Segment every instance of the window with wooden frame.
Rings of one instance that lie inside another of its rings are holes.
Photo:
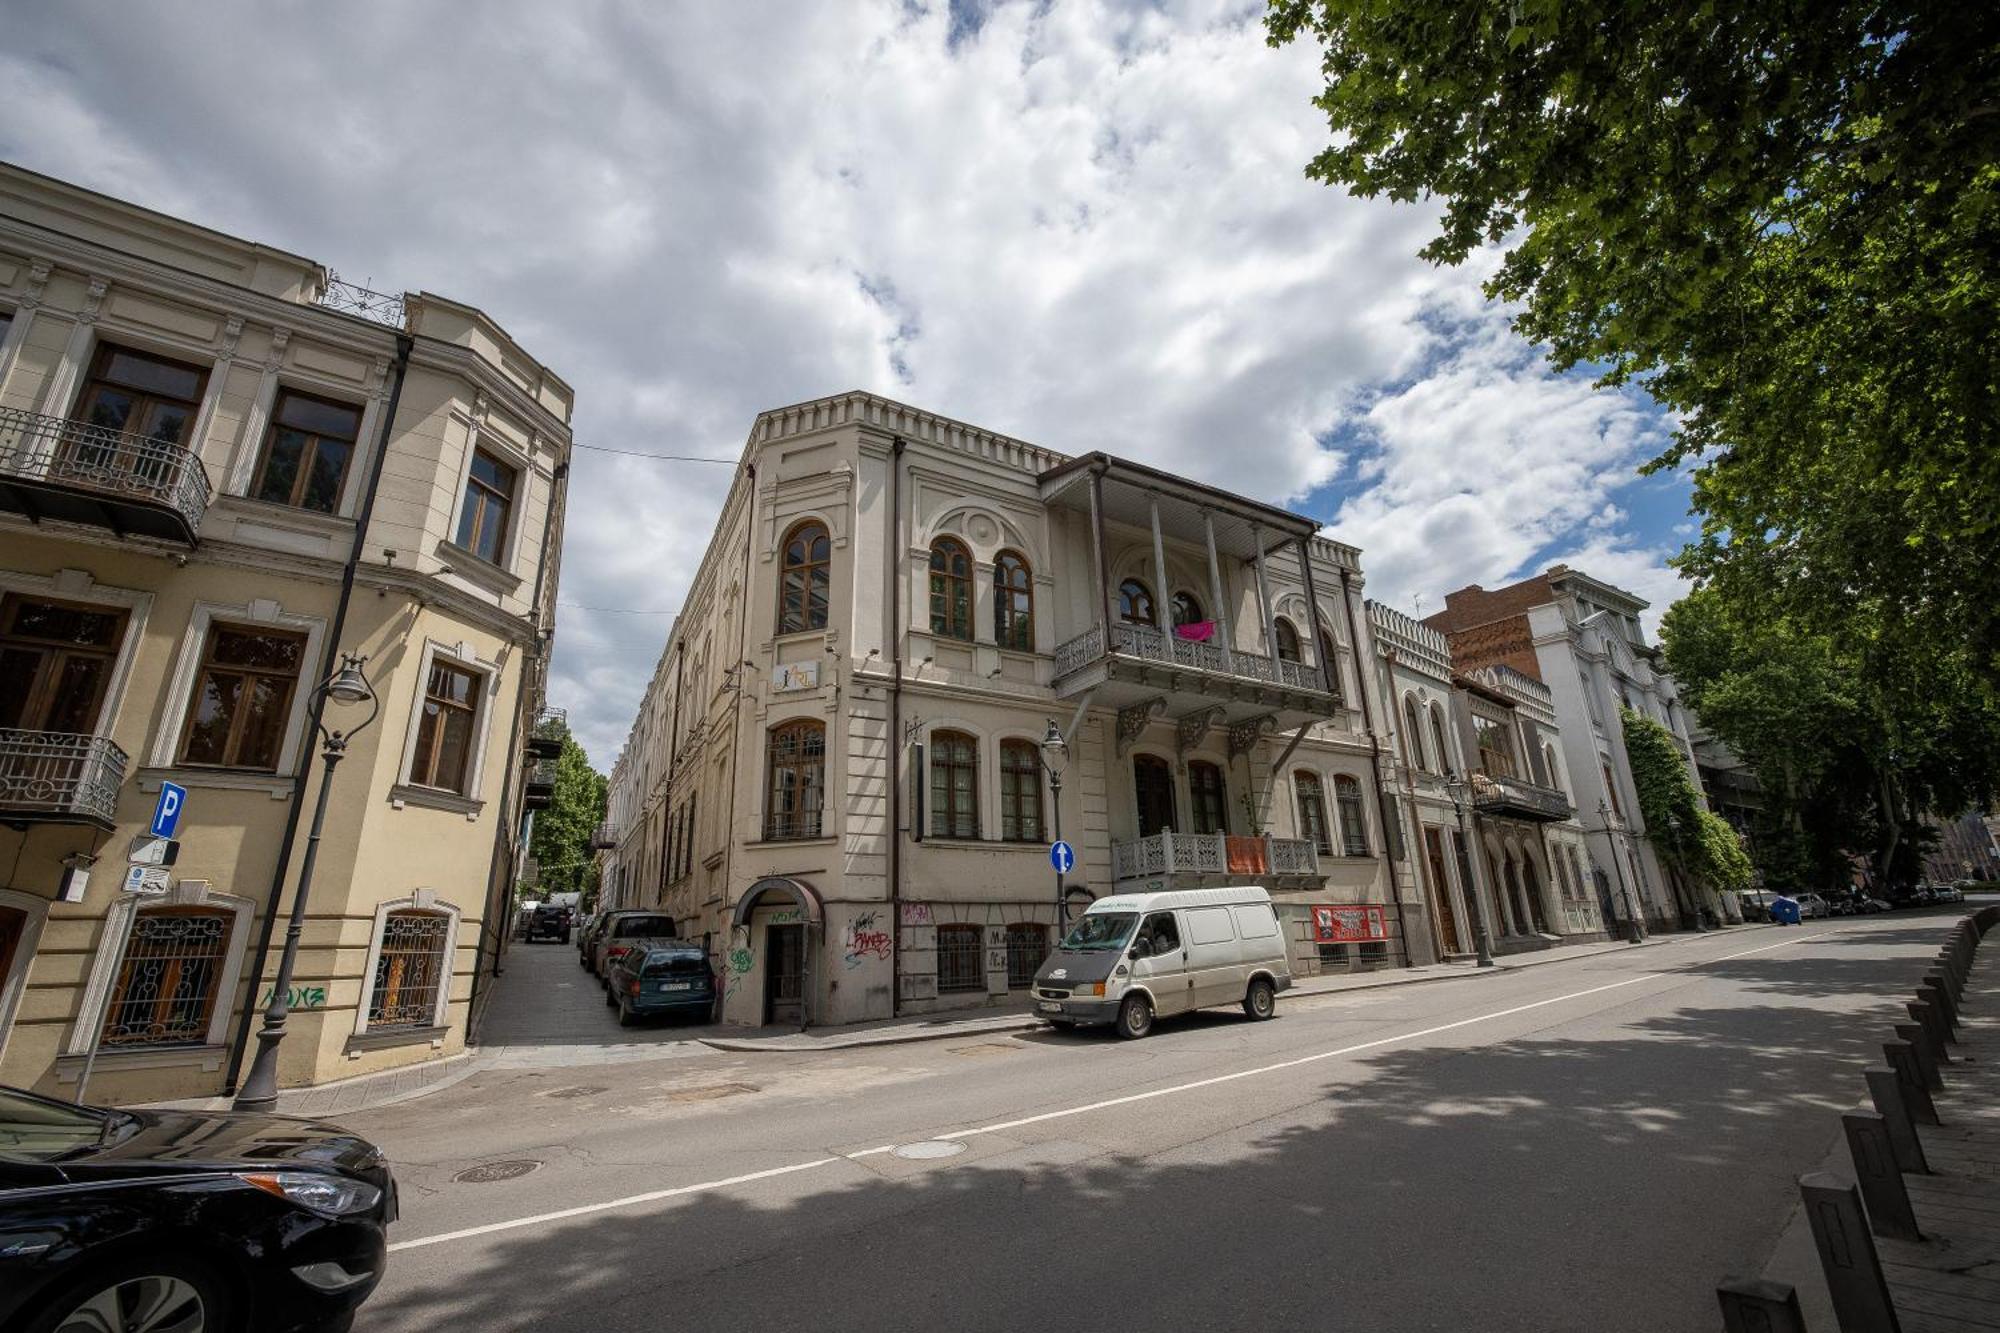
[[[994,568],[994,605],[995,641],[998,646],[1019,651],[1032,651],[1034,646],[1032,572],[1024,557],[1010,550],[1003,550],[996,556]]]
[[[796,524],[787,534],[781,546],[778,634],[822,630],[827,626],[830,591],[830,542],[826,527],[815,519]]]
[[[1048,930],[1043,924],[1018,922],[1009,924],[1006,931],[1008,969],[1007,974],[1009,990],[1032,987],[1036,973],[1049,954]]]
[[[113,983],[101,1031],[101,1045],[106,1048],[206,1045],[230,945],[235,913],[227,910],[177,906],[140,909],[132,920],[130,937]]]
[[[1127,578],[1119,584],[1116,603],[1117,617],[1121,623],[1153,627],[1157,622],[1152,591],[1144,581],[1136,578]]]
[[[1447,776],[1455,776],[1455,770],[1450,757],[1443,720],[1443,712],[1440,704],[1433,702],[1428,709],[1433,748],[1439,771]]]
[[[1334,778],[1335,799],[1343,842],[1342,853],[1347,856],[1356,857],[1369,855],[1369,847],[1361,787],[1357,779],[1341,773]]]
[[[966,992],[984,992],[985,986],[983,928],[975,924],[949,923],[935,926],[938,992],[943,993]]]
[[[1431,766],[1426,759],[1420,710],[1414,694],[1406,694],[1403,703],[1407,758],[1413,768],[1420,771],[1429,771]]]
[[[1516,771],[1510,725],[1506,722],[1474,715],[1474,724],[1480,771],[1492,777],[1512,777]]]
[[[125,609],[86,606],[10,593],[0,598],[0,728],[88,736],[96,731],[128,618]]]
[[[276,771],[307,642],[306,634],[263,627],[212,623],[208,633],[179,752],[179,761],[186,765]]]
[[[276,400],[250,496],[259,500],[331,514],[336,511],[356,446],[361,416],[361,409],[286,389]]]
[[[94,356],[88,378],[78,398],[73,419],[104,431],[139,436],[155,444],[187,447],[205,389],[209,372],[204,368],[105,342]],[[117,442],[83,433],[66,438],[65,457],[103,465],[112,464],[119,447]]]
[[[1039,842],[1043,840],[1042,786],[1043,770],[1038,746],[1032,741],[1016,739],[1003,741],[1000,748],[1001,768],[1000,802],[1001,838],[1006,841]]]
[[[821,836],[824,799],[825,725],[815,720],[795,720],[770,729],[767,745],[768,794],[763,837],[768,841],[814,838]]]
[[[1321,854],[1330,855],[1333,851],[1321,784],[1317,775],[1309,772],[1298,772],[1293,778],[1300,836],[1313,844]]]
[[[1302,663],[1301,643],[1296,629],[1289,620],[1283,617],[1277,617],[1274,622],[1276,657],[1283,662]]]
[[[976,839],[980,836],[978,810],[977,741],[970,734],[948,731],[932,733],[930,755],[931,837]]]
[[[972,616],[972,573],[971,558],[965,546],[954,538],[945,537],[934,541],[930,551],[929,572],[930,624],[933,635],[969,641],[973,639]]]
[[[434,657],[428,674],[408,781],[413,784],[471,796],[469,788],[483,685],[483,675],[460,664]]]
[[[1183,590],[1175,592],[1171,599],[1170,605],[1172,625],[1177,628],[1186,625],[1202,623],[1208,619],[1198,598],[1191,593]]]
[[[1197,834],[1226,834],[1227,810],[1225,777],[1220,766],[1206,761],[1191,761],[1187,767],[1193,832]]]
[[[500,564],[505,554],[509,518],[516,496],[518,473],[489,452],[476,448],[467,476],[455,544],[489,564]]]
[[[438,1003],[449,976],[446,949],[450,923],[449,914],[420,910],[394,910],[385,914],[368,1011],[369,1030],[433,1026],[437,1023]]]

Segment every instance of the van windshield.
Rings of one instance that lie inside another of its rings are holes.
[[[1122,947],[1137,919],[1137,914],[1121,912],[1087,913],[1064,940],[1061,946],[1065,950],[1080,951],[1114,950]]]

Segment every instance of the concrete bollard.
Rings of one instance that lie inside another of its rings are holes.
[[[1913,1119],[1921,1123],[1936,1124],[1940,1123],[1920,1064],[1913,1045],[1906,1040],[1897,1040],[1883,1045],[1885,1057],[1897,1076],[1898,1083]]]
[[[1882,1116],[1898,1166],[1906,1173],[1928,1174],[1928,1167],[1909,1102],[1905,1096],[1896,1071],[1892,1069],[1867,1069],[1865,1077],[1876,1112]]]
[[[1842,1122],[1871,1229],[1876,1236],[1906,1240],[1922,1240],[1909,1195],[1882,1116],[1871,1111],[1843,1114]]]
[[[1914,1049],[1918,1066],[1924,1086],[1931,1091],[1942,1091],[1946,1085],[1937,1059],[1933,1036],[1929,1030],[1917,1024],[1897,1024],[1893,1029],[1894,1035],[1900,1040],[1908,1042]]]
[[[1955,1003],[1962,1001],[1965,982],[1965,978],[1954,951],[1947,949],[1939,953],[1935,961],[1936,971],[1942,975],[1948,985]]]
[[[1947,1050],[1948,1035],[1944,1028],[1941,1014],[1935,1006],[1926,1001],[1914,1001],[1906,1003],[1906,1009],[1916,1024],[1925,1030],[1931,1042],[1931,1053],[1941,1067],[1952,1060]]]
[[[1716,1289],[1722,1312],[1725,1333],[1807,1333],[1795,1290],[1790,1285],[1761,1279],[1732,1277],[1724,1280]]]
[[[1953,1008],[1942,987],[1928,977],[1914,990],[1919,1002],[1931,1004],[1937,1011],[1939,1023],[1948,1039],[1955,1042],[1958,1037],[1958,1025],[1955,1018]]]
[[[1830,1173],[1815,1173],[1799,1178],[1801,1196],[1842,1333],[1900,1333],[1900,1328],[1867,1222],[1859,1189]]]

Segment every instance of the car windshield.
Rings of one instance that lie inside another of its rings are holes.
[[[612,932],[614,938],[628,938],[642,936],[661,936],[670,937],[675,934],[673,917],[647,915],[620,919],[615,923]]]
[[[119,1126],[133,1119],[123,1113],[65,1106],[0,1088],[0,1158],[40,1161],[56,1159],[102,1144]]]
[[[1137,914],[1126,912],[1087,913],[1063,941],[1061,948],[1074,951],[1092,951],[1113,950],[1121,948],[1137,920]]]

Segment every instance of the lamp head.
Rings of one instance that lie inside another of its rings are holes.
[[[366,658],[344,653],[342,665],[325,686],[326,695],[334,701],[343,705],[352,705],[373,698],[372,688],[359,669]]]
[[[1053,771],[1060,773],[1067,761],[1067,744],[1054,719],[1048,719],[1045,735],[1041,743],[1044,760]]]

